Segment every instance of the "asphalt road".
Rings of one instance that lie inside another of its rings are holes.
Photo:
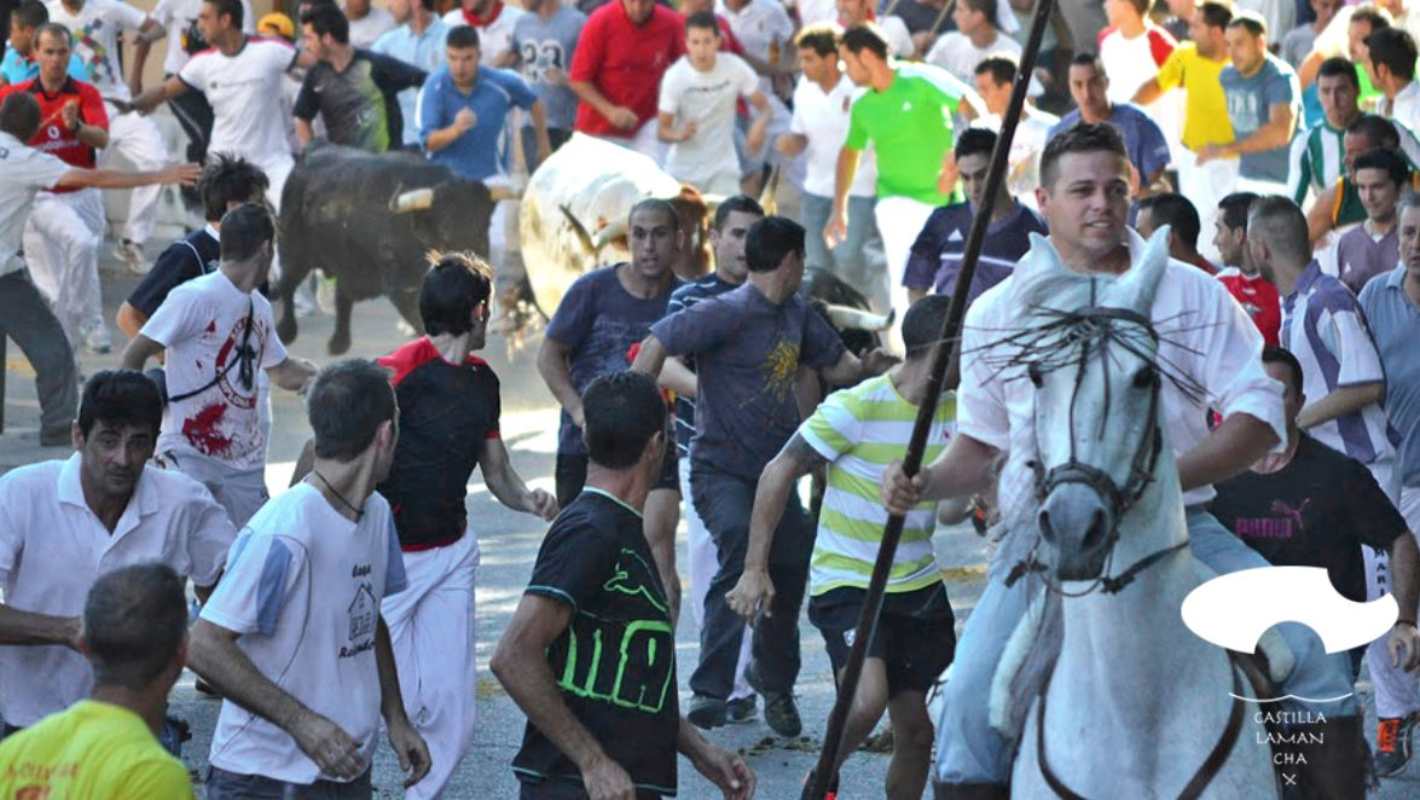
[[[525,719],[486,669],[488,659],[526,583],[546,525],[532,517],[507,510],[496,503],[475,476],[469,499],[470,528],[478,534],[482,552],[477,594],[479,680],[476,687],[479,721],[472,750],[463,760],[445,796],[452,798],[516,798],[516,782],[508,766],[520,741]],[[833,683],[821,636],[802,619],[803,668],[798,689],[805,736],[792,742],[778,739],[760,722],[723,728],[710,735],[718,744],[745,751],[759,778],[759,797],[780,800],[799,797],[802,779],[814,762],[833,699]],[[535,485],[551,490],[557,425],[551,398],[533,368],[532,355],[539,339],[533,338],[520,353],[510,353],[503,339],[494,339],[485,353],[502,381],[504,406],[503,431],[518,471]],[[9,380],[5,399],[8,429],[0,437],[0,471],[39,459],[66,457],[65,450],[37,447],[38,416],[30,369],[12,344],[5,366]],[[949,590],[961,624],[979,593],[982,580],[973,568],[983,557],[974,535],[946,530],[938,534],[938,554],[950,571]],[[294,459],[310,432],[298,398],[277,389],[273,394],[275,421],[268,480],[274,492],[287,484]],[[186,759],[198,777],[202,775],[219,704],[194,692],[191,673],[185,675],[173,693],[172,710],[190,722],[194,736],[186,746]],[[390,351],[404,339],[395,329],[396,314],[388,303],[380,299],[356,306],[352,355],[371,357]],[[855,755],[843,773],[840,798],[881,798],[888,756],[865,752]],[[300,320],[302,332],[291,351],[320,362],[328,361],[324,343],[334,324],[328,315]],[[676,631],[680,682],[683,688],[698,658],[698,632],[688,614]],[[379,797],[401,797],[401,776],[392,754],[383,743],[376,760],[374,780]],[[1420,797],[1420,767],[1413,765],[1399,778],[1385,781],[1377,798]],[[696,800],[720,796],[682,758],[680,796]],[[104,274],[103,281],[108,318],[137,280],[127,275]],[[84,373],[117,365],[117,351],[107,356],[81,355]],[[1369,707],[1370,687],[1364,675],[1358,689]],[[685,582],[683,529],[678,553]],[[115,344],[121,347],[125,338],[115,330]]]

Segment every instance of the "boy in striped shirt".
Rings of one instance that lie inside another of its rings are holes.
[[[748,548],[740,581],[726,598],[733,610],[753,623],[762,609],[767,616],[775,591],[767,567],[775,528],[800,478],[826,464],[828,478],[811,561],[809,619],[823,634],[837,679],[845,666],[888,514],[877,493],[888,464],[904,459],[918,407],[926,392],[934,349],[951,297],[932,294],[911,306],[901,329],[908,358],[887,373],[833,394],[808,418],[762,473],[751,516]],[[907,515],[887,586],[881,616],[846,725],[841,755],[854,752],[890,706],[894,749],[886,780],[888,796],[919,797],[926,786],[934,729],[926,705],[926,693],[951,661],[955,646],[954,619],[930,541],[936,521],[936,501],[920,503]],[[946,392],[939,399],[923,463],[929,463],[945,449],[955,421],[955,395]]]

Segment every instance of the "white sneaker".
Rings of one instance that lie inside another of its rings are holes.
[[[137,275],[146,275],[152,267],[146,260],[141,245],[128,239],[122,239],[114,246],[114,255],[125,264],[130,272]]]
[[[92,353],[102,355],[110,353],[112,349],[112,341],[109,333],[105,327],[96,327],[83,336],[83,343],[85,348]]]

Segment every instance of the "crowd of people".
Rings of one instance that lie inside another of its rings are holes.
[[[888,513],[906,516],[879,627],[847,718],[837,771],[888,711],[894,738],[885,796],[1006,797],[1013,745],[987,719],[991,679],[1027,596],[1005,573],[1030,534],[997,518],[1031,503],[1032,383],[996,351],[1022,310],[1015,265],[1044,257],[1086,276],[1118,276],[1159,248],[1171,258],[1150,313],[1177,379],[1162,383],[1160,423],[1177,460],[1193,557],[1219,574],[1271,564],[1325,567],[1344,598],[1397,597],[1401,618],[1363,652],[1332,654],[1301,624],[1279,629],[1296,661],[1280,689],[1326,717],[1326,747],[1303,751],[1307,781],[1328,796],[1360,796],[1367,769],[1387,778],[1406,768],[1419,709],[1420,374],[1407,346],[1420,317],[1420,90],[1415,82],[1420,5],[1119,0],[1061,5],[1035,72],[1019,69],[1031,3],[994,0],[719,0],[583,0],[467,0],[441,16],[433,0],[301,0],[294,16],[255,17],[247,0],[164,0],[149,14],[121,0],[25,0],[12,11],[0,87],[0,327],[35,365],[43,444],[76,452],[0,475],[1,777],[75,796],[190,796],[180,755],[185,723],[166,715],[166,697],[184,665],[223,703],[205,777],[207,797],[371,796],[372,757],[383,726],[415,798],[444,794],[476,731],[474,590],[480,554],[465,488],[476,470],[499,503],[551,523],[522,597],[489,666],[529,721],[513,766],[525,798],[627,798],[675,794],[678,752],[728,797],[752,796],[757,778],[742,757],[713,744],[715,728],[759,719],[780,736],[799,736],[800,613],[805,605],[841,677]],[[382,358],[318,365],[285,352],[265,290],[280,270],[277,216],[286,177],[317,140],[377,153],[406,149],[474,181],[532,171],[577,134],[644,152],[674,178],[713,198],[713,272],[685,281],[673,268],[694,234],[666,198],[641,198],[625,218],[629,259],[579,276],[549,319],[535,366],[561,411],[553,493],[528,488],[500,436],[501,388],[483,349],[516,201],[498,201],[487,254],[434,253],[418,297],[425,333]],[[79,381],[75,350],[111,351],[97,268],[106,223],[101,192],[133,189],[116,253],[143,277],[114,320],[129,340],[115,366]],[[971,516],[993,542],[987,588],[960,634],[931,543],[935,527]],[[829,271],[896,320],[881,346],[856,352],[800,290],[811,270]],[[976,215],[990,214],[950,392],[928,398],[929,373]],[[271,386],[303,394],[313,434],[287,491],[267,494]],[[147,262],[160,184],[189,186],[204,222]],[[1028,97],[995,195],[986,178],[1013,86],[1024,80]],[[687,607],[700,635],[698,662],[681,703],[674,634]],[[923,472],[909,480],[900,467],[919,405],[935,403]],[[151,113],[166,103],[188,136],[187,165],[172,167]],[[1379,720],[1369,764],[1354,685],[1365,662]],[[756,198],[776,171],[797,199],[798,219],[768,213]],[[142,74],[152,44],[167,37],[162,82],[144,88]],[[797,486],[811,474],[825,487],[816,513],[803,507]],[[928,694],[951,664],[940,717],[928,713]],[[684,574],[674,546],[682,517],[690,540]]]

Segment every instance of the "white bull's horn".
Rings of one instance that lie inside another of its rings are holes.
[[[434,198],[434,188],[423,188],[399,193],[391,202],[390,207],[393,212],[397,214],[426,210],[432,207]]]
[[[496,184],[489,184],[487,186],[491,199],[496,202],[506,200],[521,200],[522,191],[517,188],[512,186]]]
[[[834,327],[840,330],[855,329],[870,331],[882,331],[891,326],[895,316],[895,310],[883,315],[847,306],[831,304],[825,304],[824,309],[825,313]]]
[[[594,251],[598,252],[608,244],[618,238],[627,234],[627,223],[623,220],[610,223],[596,233],[593,238],[593,245]]]

